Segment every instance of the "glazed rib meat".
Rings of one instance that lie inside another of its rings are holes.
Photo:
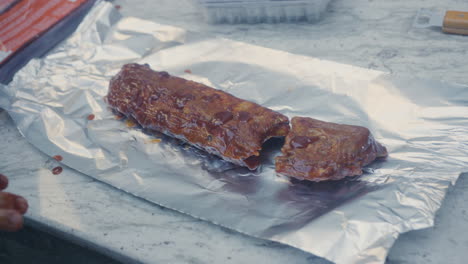
[[[387,157],[387,149],[375,140],[368,129],[364,127],[331,123],[325,122],[310,118],[302,117],[295,117],[291,120],[292,128],[289,134],[287,135],[285,144],[282,149],[283,155],[276,158],[276,170],[278,174],[296,178],[303,180],[317,181],[342,179],[347,176],[362,175],[362,167],[368,165],[377,158]]]
[[[264,142],[271,137],[286,136],[289,130],[289,121],[286,116],[254,103],[240,99],[220,90],[214,89],[202,84],[169,75],[167,72],[152,71],[148,65],[126,64],[121,70],[110,82],[107,102],[113,109],[137,121],[142,127],[161,132],[183,140],[210,153],[217,155],[230,162],[253,169],[259,166],[259,152]]]

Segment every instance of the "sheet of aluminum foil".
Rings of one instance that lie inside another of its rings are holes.
[[[101,2],[96,5],[73,36],[43,59],[33,60],[16,75],[12,83],[0,88],[0,105],[10,113],[20,131],[32,144],[50,156],[62,155],[64,164],[94,178],[149,201],[251,236],[284,243],[338,263],[383,263],[391,246],[401,233],[431,226],[448,188],[468,166],[468,87],[459,85],[387,75],[383,73],[190,32],[183,29],[130,17],[120,18],[110,4]],[[237,167],[174,139],[158,134],[151,134],[115,117],[104,101],[110,78],[118,72],[122,65],[130,62],[147,63],[154,69],[203,83],[265,106],[289,116],[308,116],[327,121],[365,126],[371,130],[376,138],[388,148],[390,154],[387,160],[375,162],[366,168],[364,175],[339,181],[316,183],[289,180],[275,175],[273,160],[281,148],[282,140],[270,141],[265,147],[261,166],[256,172]]]

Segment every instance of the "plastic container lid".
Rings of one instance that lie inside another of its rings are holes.
[[[206,20],[211,23],[229,23],[233,24],[240,23],[270,23],[293,22],[307,21],[308,22],[316,22],[321,18],[328,5],[331,0],[239,0],[235,1],[231,0],[196,0],[204,12]]]

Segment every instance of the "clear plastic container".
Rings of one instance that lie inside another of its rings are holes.
[[[240,23],[270,23],[293,22],[307,21],[308,22],[315,22],[319,20],[329,4],[330,0],[236,0],[197,0],[204,12],[205,17],[209,23],[229,23],[233,24]]]

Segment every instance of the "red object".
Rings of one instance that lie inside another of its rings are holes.
[[[0,83],[7,84],[11,81],[15,73],[28,63],[30,59],[42,56],[67,37],[74,31],[85,15],[91,8],[95,0],[0,0]]]
[[[13,6],[14,3],[18,1],[19,0],[0,0],[0,14],[7,10],[9,7]]]
[[[94,114],[90,114],[87,118],[89,120],[94,120],[95,119],[95,115]]]
[[[88,0],[63,1],[59,0],[23,0],[18,3],[0,15],[0,65],[4,62],[17,51],[25,45],[36,38],[65,17],[81,5]]]
[[[187,73],[192,74],[192,71],[189,69],[187,69],[183,72]]]
[[[63,169],[63,168],[59,166],[54,168],[53,168],[52,172],[54,175],[58,175],[62,173]]]
[[[55,155],[54,157],[53,155],[53,159],[55,159],[57,161],[61,162],[63,159],[63,157],[59,155]]]

